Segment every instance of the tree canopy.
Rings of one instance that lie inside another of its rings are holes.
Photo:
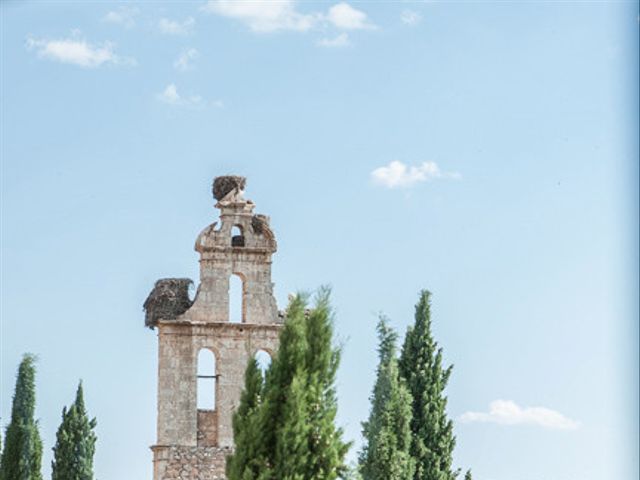
[[[452,469],[453,453],[456,441],[453,432],[453,424],[446,412],[447,398],[444,392],[452,371],[452,366],[444,367],[442,350],[434,339],[431,330],[431,293],[423,289],[415,308],[415,323],[407,331],[400,358],[400,373],[406,381],[413,400],[411,428],[412,434],[412,444],[411,453],[416,463],[414,480],[454,480],[459,472]]]
[[[396,346],[397,335],[388,325],[384,317],[381,317],[377,326],[379,342],[378,352],[379,358],[376,380],[371,399],[372,406],[369,418],[363,425],[365,444],[360,456],[360,470],[364,480],[412,480],[416,463],[410,453],[411,443],[411,435],[412,399],[403,379],[399,374]]]
[[[307,295],[296,295],[287,308],[285,322],[281,332],[279,349],[266,373],[264,385],[257,387],[256,364],[249,361],[245,378],[245,388],[237,414],[234,418],[234,436],[238,439],[235,452],[227,466],[228,480],[336,480],[345,469],[344,458],[349,447],[342,439],[342,430],[335,425],[337,402],[335,390],[335,377],[340,359],[340,350],[333,342],[333,316],[329,301],[330,291],[323,287],[316,297],[314,307],[308,308]]]
[[[11,420],[5,431],[5,442],[0,463],[0,480],[42,480],[41,470],[42,444],[38,428],[38,422],[34,419],[36,402],[35,381],[35,355],[25,354],[19,366],[11,411]]]
[[[85,406],[82,383],[80,383],[77,389],[75,401],[68,410],[65,406],[62,412],[62,421],[56,435],[56,444],[53,449],[55,458],[52,462],[52,480],[93,480],[93,461],[95,450],[96,437],[94,430],[96,423],[96,419],[89,419]]]

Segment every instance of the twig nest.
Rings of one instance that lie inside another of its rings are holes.
[[[189,289],[193,283],[189,278],[167,278],[158,280],[155,284],[153,289],[144,303],[143,307],[145,311],[145,325],[150,328],[155,327],[159,319],[174,319],[186,312],[193,303],[189,297]]]
[[[241,176],[233,176],[220,176],[215,178],[213,183],[212,190],[213,195],[216,200],[220,201],[231,192],[234,190],[243,191],[246,184],[246,178]]]
[[[258,214],[252,215],[252,227],[255,233],[260,235],[264,233],[269,227],[269,221],[267,215]]]

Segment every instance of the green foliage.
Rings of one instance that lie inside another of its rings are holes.
[[[238,407],[232,418],[235,447],[235,452],[227,458],[226,470],[228,478],[233,479],[257,478],[261,469],[259,459],[261,454],[257,449],[258,444],[257,440],[260,434],[257,413],[262,400],[263,380],[257,361],[253,358],[249,363],[245,373],[245,383]]]
[[[472,480],[472,477],[471,470],[467,470],[467,472],[465,474],[464,480]]]
[[[41,470],[42,444],[38,429],[38,422],[34,419],[35,409],[35,357],[30,354],[25,354],[19,366],[12,406],[11,420],[5,431],[5,443],[0,462],[0,480],[42,480]]]
[[[413,415],[411,426],[413,439],[411,453],[416,462],[414,480],[454,480],[459,472],[452,470],[452,456],[455,445],[452,422],[446,415],[447,398],[444,394],[453,366],[443,368],[442,363],[442,350],[434,340],[431,331],[430,304],[430,292],[422,291],[415,309],[415,323],[407,332],[400,359],[400,373],[405,380],[413,399]]]
[[[409,480],[413,478],[415,463],[410,453],[411,439],[412,399],[403,379],[399,375],[398,362],[396,355],[396,345],[397,335],[388,325],[384,317],[381,317],[377,327],[379,340],[379,362],[376,381],[371,399],[372,406],[369,418],[363,425],[365,444],[360,456],[360,468],[363,480]]]
[[[356,462],[355,464],[351,464],[347,466],[339,478],[341,480],[363,480],[360,470],[359,466]]]
[[[280,335],[280,347],[266,375],[261,397],[255,402],[254,365],[250,361],[245,378],[245,390],[234,423],[236,450],[227,470],[228,480],[335,480],[345,471],[344,460],[349,445],[342,441],[342,431],[334,426],[337,407],[335,388],[335,376],[340,358],[339,349],[333,346],[333,331],[328,289],[321,289],[313,309],[307,311],[307,298],[303,295],[294,296],[287,310],[286,320]],[[255,405],[252,411],[248,405]]]
[[[95,451],[96,436],[94,430],[96,423],[96,418],[89,420],[84,403],[82,383],[78,385],[75,401],[68,410],[64,407],[62,413],[62,421],[56,434],[56,444],[54,448],[54,459],[52,463],[52,480],[93,480],[93,459]]]
[[[333,316],[330,304],[330,289],[321,288],[316,298],[315,307],[310,311],[306,322],[307,352],[307,375],[306,382],[308,410],[307,419],[309,426],[308,441],[311,454],[308,475],[305,479],[332,480],[338,478],[345,470],[344,459],[351,445],[342,441],[343,430],[335,427],[337,411],[337,398],[335,381],[341,355],[340,349],[333,345]]]
[[[282,432],[304,431],[307,423],[293,414],[300,403],[299,381],[294,383],[294,378],[306,375],[305,365],[307,345],[305,333],[306,325],[304,315],[305,299],[298,295],[292,301],[287,310],[287,317],[280,335],[279,349],[266,374],[264,401],[260,408],[259,416],[260,434],[257,449],[261,454],[260,464],[264,466],[258,478],[262,480],[291,479],[298,478],[290,474],[293,462],[297,462],[301,470],[306,464],[308,452],[304,451],[302,443],[307,438],[303,433],[294,438],[285,439]],[[287,458],[287,454],[292,451],[297,451],[298,458]],[[290,473],[285,477],[284,472]]]

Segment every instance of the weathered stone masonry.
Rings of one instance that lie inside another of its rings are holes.
[[[202,230],[196,241],[195,248],[200,255],[200,281],[193,304],[185,297],[187,280],[181,279],[159,281],[145,304],[148,326],[157,328],[159,342],[157,443],[152,448],[154,459],[154,480],[224,480],[225,456],[233,450],[232,413],[238,403],[243,384],[244,372],[249,359],[260,349],[272,354],[276,351],[281,320],[278,314],[271,279],[271,257],[278,247],[267,217],[253,214],[254,203],[243,198],[244,179],[237,177],[218,177],[214,184],[214,193],[217,197],[221,220]],[[213,410],[197,410],[197,365],[200,349],[209,349],[215,356],[215,406]],[[233,324],[229,320],[229,279],[236,274],[242,281],[242,322]],[[169,313],[175,304],[174,314]]]

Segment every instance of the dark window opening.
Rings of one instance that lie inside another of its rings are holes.
[[[231,243],[232,247],[244,247],[245,245],[245,238],[242,231],[241,227],[237,226],[233,226],[235,227],[232,227],[231,236]]]

